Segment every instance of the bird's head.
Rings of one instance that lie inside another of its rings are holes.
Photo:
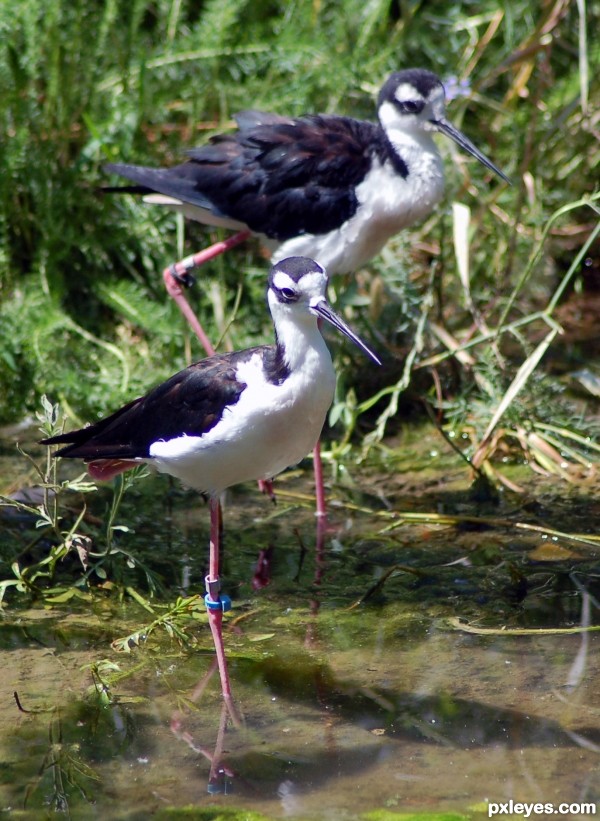
[[[509,178],[486,157],[467,137],[446,118],[444,86],[436,74],[424,69],[408,69],[391,74],[380,91],[378,99],[378,116],[382,127],[388,133],[392,131],[417,134],[419,132],[440,132],[449,137],[457,144],[505,181],[510,183]]]
[[[310,316],[326,320],[361,349],[379,365],[380,360],[331,307],[327,301],[326,294],[328,279],[325,269],[312,259],[305,257],[290,257],[280,261],[274,265],[269,273],[267,299],[277,330],[281,331],[281,324],[285,321],[290,322],[300,328]]]

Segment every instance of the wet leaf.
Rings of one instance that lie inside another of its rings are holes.
[[[75,595],[75,589],[69,589],[60,594],[55,595],[46,597],[46,601],[52,603],[63,603],[68,601],[72,599]]]
[[[583,560],[583,556],[558,544],[550,542],[543,542],[527,554],[529,560],[538,561],[552,562],[578,559]]]

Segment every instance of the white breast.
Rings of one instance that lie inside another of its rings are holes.
[[[155,443],[150,447],[151,461],[159,471],[175,476],[188,486],[213,494],[218,494],[231,485],[250,480],[271,478],[289,466],[297,463],[313,449],[321,433],[334,394],[335,375],[330,356],[323,341],[326,359],[322,350],[309,349],[302,367],[294,370],[282,385],[273,385],[264,378],[260,354],[256,354],[238,369],[236,377],[247,385],[236,404],[226,409],[219,423],[209,432],[201,436],[184,436],[168,441]]]
[[[389,162],[382,164],[377,161],[356,191],[359,206],[355,214],[335,232],[323,235],[307,234],[284,241],[280,246],[264,238],[264,242],[273,252],[272,259],[274,263],[289,256],[308,256],[318,261],[331,274],[351,273],[368,262],[379,253],[389,239],[403,229],[424,219],[433,209],[443,195],[444,179],[441,159],[431,139],[427,136],[425,140],[402,146],[402,155],[409,169],[408,177],[404,178],[395,171]]]

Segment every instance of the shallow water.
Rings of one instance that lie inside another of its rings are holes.
[[[250,486],[230,493],[225,514],[225,590],[234,598],[225,633],[234,697],[244,721],[219,732],[223,717],[216,674],[198,691],[212,665],[211,638],[202,609],[190,608],[178,623],[187,633],[183,645],[158,627],[128,653],[116,652],[111,642],[147,627],[179,593],[198,592],[205,559],[208,525],[207,507],[161,476],[138,482],[127,495],[119,517],[136,531],[123,534],[120,544],[161,577],[166,597],[150,599],[140,567],[113,568],[119,584],[94,585],[65,602],[33,601],[10,591],[0,627],[2,712],[0,809],[37,818],[56,809],[81,819],[170,817],[175,808],[223,808],[258,812],[274,818],[360,819],[375,811],[486,813],[489,802],[598,802],[600,795],[600,633],[547,631],[598,624],[598,547],[515,527],[517,521],[562,531],[595,533],[597,486],[567,487],[520,472],[530,491],[526,498],[501,494],[498,501],[471,501],[467,470],[453,455],[439,455],[434,434],[403,442],[402,458],[342,475],[330,492],[332,511],[321,554],[315,554],[315,526],[310,504],[310,472],[293,472],[278,483],[279,501],[275,508]],[[27,522],[4,519],[0,541],[5,579],[12,559],[26,541]],[[400,524],[398,511],[458,514],[480,518],[457,527],[425,521]],[[108,492],[88,501],[94,522],[103,522]],[[149,600],[153,615],[121,590],[127,584]],[[67,557],[59,574],[78,573]],[[5,448],[0,457],[5,465],[15,458]]]

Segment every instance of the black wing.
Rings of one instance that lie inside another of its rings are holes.
[[[67,444],[54,455],[90,460],[101,459],[131,459],[148,457],[151,444],[156,441],[167,440],[186,434],[199,436],[213,428],[221,418],[226,407],[236,404],[246,385],[236,379],[236,367],[256,352],[263,354],[272,350],[265,346],[214,356],[196,363],[176,374],[144,396],[132,401],[114,413],[96,423],[83,428],[43,440],[41,444]]]
[[[305,233],[325,233],[336,228],[354,214],[358,204],[354,188],[363,180],[371,165],[374,154],[386,153],[382,131],[376,124],[338,116],[314,115],[291,119],[255,111],[246,111],[237,116],[239,128],[234,133],[214,136],[205,146],[190,150],[190,161],[168,169],[150,169],[138,166],[115,164],[106,166],[106,170],[122,175],[136,184],[134,190],[159,193],[173,197],[246,225],[253,231],[281,241]]]

